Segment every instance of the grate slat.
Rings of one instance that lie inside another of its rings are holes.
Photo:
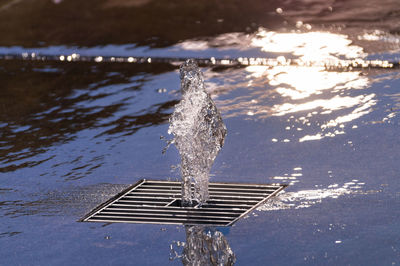
[[[204,205],[200,208],[195,208],[189,209],[197,212],[201,210],[214,211],[228,211],[232,210],[233,211],[243,212],[247,210],[248,210],[248,206],[227,205]],[[165,211],[169,211],[183,209],[187,209],[184,207],[180,207],[163,205],[163,206],[152,205],[148,204],[149,205],[137,204],[132,204],[120,203],[122,204],[115,203],[114,206],[117,207],[126,207],[143,208],[141,209],[150,208],[160,208],[160,209],[164,207],[167,208]],[[111,208],[113,207],[109,207],[107,208]]]
[[[94,218],[88,222],[93,222],[114,223],[136,223],[157,224],[163,224],[180,225],[184,224],[185,225],[198,225],[219,226],[227,226],[226,222],[205,221],[187,220],[181,219],[174,221],[176,220],[154,219],[151,220],[147,219],[139,219],[141,218],[133,219],[111,219],[103,218],[105,219],[99,218]]]
[[[214,187],[209,187],[209,189],[210,193],[215,192],[237,192],[258,193],[265,193],[265,191],[269,191],[272,192],[276,190],[276,188],[263,188],[259,189],[251,188],[234,188]],[[139,188],[135,191],[144,191],[142,192],[153,191],[155,192],[160,191],[168,191],[180,193],[182,187],[178,186],[174,187],[170,187],[162,186],[164,187],[154,186],[143,186]]]
[[[163,212],[151,211],[146,212],[142,210],[135,210],[137,211],[130,210],[112,209],[102,210],[101,214],[119,214],[140,215],[152,215],[171,216],[190,215],[194,214],[197,215],[201,215],[205,217],[236,217],[240,215],[238,213],[216,212],[189,212],[191,211],[183,212],[171,212],[167,213]]]
[[[209,189],[217,188],[224,189],[228,189],[226,188],[233,189],[278,189],[283,186],[282,185],[278,185],[256,184],[234,183],[210,183],[209,185]],[[176,188],[181,188],[181,183],[176,181],[154,181],[146,180],[147,183],[142,186],[143,187],[157,186],[161,187]]]
[[[179,202],[181,197],[181,183],[176,181],[139,180],[140,181],[99,206],[79,221],[86,222],[103,222],[108,223],[112,222],[131,223],[172,224],[228,226],[232,224],[286,187],[286,185],[282,185],[227,183],[209,183],[210,200],[204,204],[188,207],[181,207]]]
[[[129,205],[123,204],[118,205],[114,204],[114,205],[108,207],[107,210],[140,210],[144,212],[148,211],[150,212],[154,212],[158,211],[161,212],[165,212],[167,211],[172,213],[181,212],[194,212],[215,213],[241,213],[246,209],[236,208],[232,208],[228,209],[224,208],[200,208],[202,209],[194,208],[186,208],[167,206],[169,207],[148,206],[144,207],[140,206],[139,208],[136,206]]]
[[[116,218],[117,217],[127,217],[132,218],[139,217],[143,217],[148,218],[146,217],[161,218],[183,218],[187,219],[212,220],[221,220],[225,221],[233,219],[230,217],[216,215],[208,216],[200,214],[192,213],[181,214],[155,213],[143,213],[123,212],[101,212],[95,217],[107,217],[111,218],[112,217]],[[236,218],[238,216],[236,216],[232,218]]]
[[[95,217],[90,219],[119,219],[134,220],[138,219],[143,220],[158,220],[179,221],[183,220],[188,221],[195,221],[199,222],[204,221],[223,223],[226,223],[231,221],[231,219],[216,219],[214,216],[212,219],[199,217],[183,216],[185,217],[166,217],[168,218],[162,217],[137,217],[135,216],[129,217],[118,215],[102,215],[100,214]]]
[[[233,189],[226,190],[214,189],[210,189],[209,191],[210,195],[217,194],[225,195],[224,194],[230,195],[234,194],[243,195],[247,195],[262,194],[262,195],[266,194],[270,194],[274,192],[275,191],[274,189],[254,190],[231,190]],[[173,189],[175,190],[167,189],[149,189],[145,188],[147,189],[141,189],[135,190],[135,192],[144,194],[153,193],[164,193],[179,194],[181,193],[181,189]]]

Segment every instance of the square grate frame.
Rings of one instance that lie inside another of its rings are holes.
[[[83,222],[124,223],[172,224],[184,225],[230,226],[288,186],[284,184],[258,184],[236,183],[209,183],[209,200],[201,206],[197,205],[190,207],[183,207],[179,204],[181,197],[181,182],[175,181],[147,180],[143,179],[136,183],[97,207],[78,221]]]

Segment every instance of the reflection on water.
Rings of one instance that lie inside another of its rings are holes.
[[[347,59],[354,58],[361,58],[365,55],[362,48],[356,45],[352,45],[352,41],[346,35],[327,32],[296,32],[280,33],[266,30],[261,28],[252,40],[252,45],[256,47],[260,47],[262,51],[276,53],[293,55],[306,62],[326,62],[338,60],[342,57]]]
[[[328,23],[328,28],[343,28],[347,26],[355,27],[361,25],[366,30],[370,29],[383,28],[392,33],[399,32],[398,22],[399,16],[397,11],[398,3],[394,0],[377,1],[371,0],[331,1],[309,0],[283,1],[275,0],[266,2],[261,0],[241,1],[233,3],[226,0],[218,2],[212,1],[203,1],[197,4],[190,1],[134,0],[88,0],[84,2],[75,0],[64,1],[58,0],[49,1],[41,0],[27,1],[8,0],[0,2],[0,32],[1,38],[0,45],[5,46],[13,45],[30,46],[44,46],[64,44],[69,45],[86,46],[131,43],[156,47],[171,45],[190,38],[209,37],[224,33],[245,32],[250,33],[256,31],[260,26],[273,30],[289,27],[304,29],[317,28],[324,28],[322,24]],[[150,17],[152,23],[147,23]]]
[[[128,185],[110,184],[98,184],[84,187],[70,187],[60,190],[43,191],[27,195],[25,192],[17,190],[0,188],[0,196],[2,197],[0,201],[0,216],[3,217],[3,221],[10,219],[13,221],[29,216],[33,216],[54,217],[66,217],[74,222],[79,217],[91,210],[96,206],[112,197],[116,194],[127,188]],[[0,238],[12,237],[20,234],[27,233],[28,227],[18,227],[19,232],[10,227],[2,227],[0,233]]]
[[[214,265],[225,266],[234,265],[236,258],[226,239],[222,233],[215,228],[212,228],[200,226],[185,226],[186,236],[186,243],[178,242],[171,244],[171,259],[181,258],[183,265]],[[176,248],[182,247],[181,251],[177,251]]]
[[[283,54],[288,58],[296,58],[303,61],[316,62],[316,66],[285,65],[267,66],[249,66],[244,69],[249,73],[246,77],[238,71],[231,73],[230,79],[242,79],[244,83],[237,83],[233,89],[247,91],[247,95],[242,94],[235,98],[217,100],[228,117],[243,115],[251,119],[265,119],[276,116],[285,118],[287,122],[285,129],[293,132],[291,139],[280,139],[285,142],[292,141],[302,142],[321,139],[325,137],[333,137],[355,128],[358,119],[370,113],[377,102],[375,93],[363,92],[370,86],[373,81],[361,71],[350,71],[328,70],[320,65],[326,62],[334,62],[344,58],[360,58],[365,55],[362,48],[356,45],[345,35],[326,32],[292,32],[288,33],[268,32],[261,28],[252,40],[252,45],[260,48],[266,52],[271,52]],[[283,62],[287,59],[281,55],[279,59]],[[278,136],[272,140],[279,140]]]
[[[127,1],[115,0],[88,0],[83,2],[75,0],[63,1],[51,1],[41,0],[25,1],[13,0],[0,2],[0,46],[18,45],[29,47],[46,46],[63,44],[81,46],[88,46],[114,44],[128,44],[147,45],[153,47],[163,47],[177,43],[182,40],[202,36],[206,37],[223,33],[239,31],[246,32],[255,30],[258,24],[267,24],[271,27],[280,25],[283,19],[272,12],[277,6],[278,1],[251,0],[246,2],[233,3],[228,0],[216,1],[204,1],[197,3],[190,1],[131,0]],[[29,29],[29,33],[20,29]],[[190,15],[186,14],[190,9]]]
[[[96,65],[87,63],[71,64],[65,64],[45,62],[28,62],[12,61],[10,62],[0,62],[0,81],[4,86],[1,92],[0,103],[1,109],[0,118],[1,122],[0,140],[1,144],[0,155],[0,172],[7,172],[28,167],[32,167],[52,159],[55,155],[39,156],[56,145],[73,141],[77,133],[85,130],[94,129],[98,133],[93,137],[101,141],[100,136],[108,136],[104,139],[133,134],[140,129],[163,123],[168,120],[170,110],[177,101],[172,100],[143,107],[135,103],[141,98],[141,91],[143,84],[149,80],[150,76],[173,70],[174,66],[159,64],[151,66],[128,66],[124,64],[114,64]],[[101,166],[96,161],[100,161],[105,154],[93,157],[89,171]]]
[[[271,68],[260,66],[252,66],[245,69],[254,77],[259,78],[267,78],[269,81],[269,85],[276,87],[276,91],[284,97],[288,97],[293,100],[297,100],[306,98],[312,95],[318,95],[323,93],[327,90],[331,90],[335,92],[339,92],[345,89],[360,89],[365,88],[368,84],[368,79],[358,71],[350,72],[340,72],[328,71],[322,67],[311,67],[289,66],[279,66]]]
[[[293,209],[307,208],[319,203],[321,203],[324,199],[328,199],[330,198],[334,199],[347,194],[360,193],[365,183],[358,180],[353,180],[350,182],[345,183],[341,186],[338,184],[334,184],[330,185],[325,188],[320,188],[305,190],[294,192],[281,192],[275,197],[270,200],[265,204],[257,208],[257,210],[262,211],[280,210],[284,209],[295,208]],[[317,184],[316,187],[320,187]]]
[[[325,188],[319,188],[315,189],[303,190],[295,192],[283,192],[274,198],[270,200],[265,204],[256,209],[262,211],[266,211],[279,210],[292,208],[296,209],[312,207],[314,204],[321,203],[325,199],[335,199],[343,195],[355,193],[360,193],[365,183],[355,179],[340,186],[337,184],[332,184]]]

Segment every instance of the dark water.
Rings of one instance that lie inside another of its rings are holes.
[[[399,151],[400,75],[396,70],[366,69],[327,71],[321,67],[279,66],[219,67],[203,66],[207,88],[221,112],[228,130],[226,141],[211,170],[211,181],[262,183],[280,182],[290,184],[284,193],[228,230],[219,229],[235,255],[237,265],[396,265],[400,263],[400,214]],[[186,241],[185,228],[176,226],[76,223],[78,219],[94,207],[141,178],[179,179],[179,157],[175,148],[170,148],[165,155],[160,154],[166,143],[159,138],[167,135],[169,115],[180,98],[178,66],[167,64],[147,64],[32,61],[0,61],[0,265],[180,265],[180,259],[169,261],[171,242]],[[116,0],[100,1],[0,0],[0,53],[39,52],[50,54],[67,54],[182,57],[232,57],[249,56],[297,58],[319,62],[341,59],[384,59],[397,62],[400,57],[400,9],[397,1],[304,1],[186,1]]]

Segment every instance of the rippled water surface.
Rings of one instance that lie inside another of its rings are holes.
[[[228,131],[225,143],[211,170],[211,182],[285,183],[290,185],[285,191],[231,228],[212,228],[214,241],[201,229],[202,240],[186,235],[191,229],[180,226],[76,223],[85,213],[131,184],[143,178],[167,180],[180,179],[178,151],[172,147],[162,154],[165,143],[159,136],[167,136],[168,119],[180,98],[178,65],[166,63],[125,63],[12,60],[0,60],[0,265],[178,265],[185,261],[178,250],[171,262],[171,247],[180,241],[202,242],[219,241],[216,247],[224,247],[239,265],[400,265],[400,185],[399,181],[400,77],[398,69],[339,68],[327,70],[323,65],[345,59],[400,61],[400,10],[397,1],[334,1],[207,1],[105,0],[101,1],[49,0],[2,0],[0,4],[0,54],[37,53],[61,55],[121,56],[223,58],[254,57],[276,58],[280,64],[265,66],[226,66],[202,65],[206,86],[222,115]],[[314,64],[284,64],[293,59]]]

